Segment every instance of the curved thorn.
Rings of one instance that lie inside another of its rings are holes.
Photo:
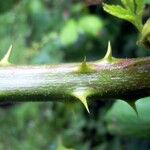
[[[10,64],[9,61],[8,61],[12,50],[12,46],[11,44],[7,52],[0,62],[0,64],[6,65]]]
[[[110,61],[111,61],[112,57],[112,50],[110,40],[108,43],[108,46],[106,54],[104,58],[105,60]]]
[[[75,91],[71,94],[80,100],[82,102],[86,109],[89,114],[90,112],[88,106],[86,96],[87,98],[87,92],[85,92],[82,90],[79,90]]]

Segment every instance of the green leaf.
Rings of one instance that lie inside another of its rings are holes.
[[[118,5],[112,5],[104,4],[104,7],[103,7],[105,11],[112,15],[125,20],[129,21],[133,23],[134,22],[134,18],[130,10],[124,8]]]
[[[110,133],[117,135],[128,136],[146,138],[150,138],[150,119],[149,115],[150,105],[150,97],[146,97],[148,98],[143,98],[137,101],[136,104],[138,112],[138,117],[129,105],[125,102],[120,100],[115,103],[112,107],[107,113],[105,117],[105,119],[107,123],[107,127]]]
[[[136,14],[139,18],[140,19],[142,20],[142,18],[144,7],[144,0],[135,0],[136,6]]]
[[[110,14],[122,19],[126,20],[130,22],[141,32],[142,28],[142,18],[144,7],[144,0],[121,0],[121,1],[123,5],[124,6],[116,5],[112,5],[104,4],[104,10]]]
[[[143,12],[144,8],[144,0],[122,0],[122,2],[125,8],[129,10],[133,13],[133,15],[140,17],[142,17]],[[138,18],[141,19],[143,18]]]
[[[130,10],[130,11],[134,12],[135,8],[135,6],[133,2],[133,0],[124,0],[120,1],[122,2],[125,8]]]

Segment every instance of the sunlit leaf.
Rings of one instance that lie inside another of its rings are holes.
[[[134,18],[130,10],[124,8],[118,5],[112,5],[104,4],[104,10],[110,14],[119,18],[129,21],[133,23],[134,22]]]
[[[124,6],[116,5],[112,5],[104,4],[104,10],[110,14],[115,16],[121,19],[122,19],[126,20],[130,22],[140,31],[142,30],[142,18],[144,7],[144,0],[121,0],[121,1],[123,5]]]
[[[144,0],[137,0],[135,1],[136,3],[136,15],[140,18],[138,19],[142,19],[143,12],[144,8]]]
[[[135,9],[135,6],[133,2],[133,0],[121,0],[125,8],[126,8],[132,11],[133,13]]]

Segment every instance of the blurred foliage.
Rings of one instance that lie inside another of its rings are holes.
[[[47,64],[64,62],[81,61],[86,55],[88,60],[96,60],[101,58],[105,55],[108,40],[112,41],[113,53],[115,57],[140,57],[150,55],[150,51],[136,46],[136,42],[138,38],[137,32],[131,24],[117,19],[105,13],[100,5],[90,6],[87,7],[84,3],[78,0],[10,0],[3,1],[0,1],[0,56],[2,57],[8,48],[10,44],[13,44],[13,52],[10,61],[18,65],[25,64]],[[139,140],[135,137],[125,139],[124,137],[111,135],[108,131],[105,124],[105,115],[111,104],[111,102],[100,101],[102,102],[92,102],[91,107],[91,115],[87,114],[82,105],[75,105],[75,115],[63,104],[47,102],[49,103],[34,103],[2,104],[0,111],[0,150],[39,150],[43,149],[52,150],[63,149],[64,146],[60,145],[60,141],[66,147],[78,150],[119,150],[124,147],[128,150],[134,149],[138,150],[149,149],[149,142],[142,138]],[[126,126],[126,130],[131,131],[133,128],[133,122],[135,128],[138,129],[142,132],[142,121],[140,127],[134,119],[131,122],[130,126]],[[149,0],[147,0],[147,6],[144,15],[144,22],[149,16]],[[116,104],[124,111],[128,111],[127,115],[131,115],[132,118],[137,117],[125,107],[121,108],[120,104]],[[120,122],[118,117],[118,128],[122,126],[122,122]],[[143,103],[143,107],[146,105],[148,110],[150,106]],[[113,125],[113,122],[109,121],[109,126]],[[114,3],[119,3],[115,0]],[[141,148],[138,144],[142,145]]]
[[[150,140],[150,119],[149,115],[150,105],[150,97],[146,97],[148,98],[144,98],[137,101],[136,104],[138,112],[138,117],[133,110],[126,102],[122,101],[117,101],[108,112],[106,116],[106,121],[108,125],[108,128],[112,133],[122,135],[126,135],[128,136],[149,138]]]

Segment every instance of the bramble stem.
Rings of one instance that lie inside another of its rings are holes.
[[[88,100],[92,100],[104,98],[118,98],[128,100],[138,99],[143,97],[150,96],[150,57],[145,58],[129,59],[120,59],[114,63],[109,63],[104,61],[90,62],[86,64],[93,70],[90,72],[77,72],[81,65],[80,63],[72,63],[57,65],[33,66],[0,66],[0,102],[11,102],[34,101],[59,101],[63,102],[68,101],[73,101],[77,99],[72,93],[75,91],[88,91],[87,98]]]

